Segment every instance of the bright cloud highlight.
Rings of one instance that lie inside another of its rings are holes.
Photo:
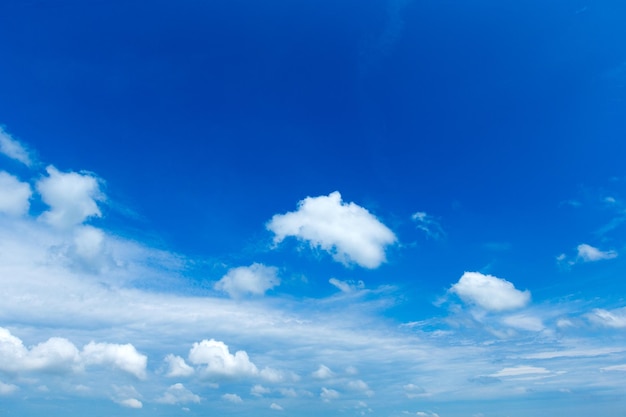
[[[580,244],[577,248],[578,254],[578,258],[585,262],[592,262],[616,258],[618,255],[616,251],[611,250],[607,251],[603,251],[587,244]]]
[[[480,306],[486,310],[493,311],[501,311],[519,308],[525,306],[530,300],[531,295],[529,291],[520,291],[516,289],[512,283],[506,280],[489,275],[485,275],[478,272],[465,272],[459,281],[453,285],[450,291],[458,295],[463,301]]]
[[[30,205],[29,201],[32,195],[31,186],[27,183],[21,182],[18,178],[3,171],[0,174],[0,214],[4,213],[11,216],[20,216],[26,214]]]
[[[280,284],[280,280],[277,275],[277,268],[255,263],[248,267],[240,267],[229,270],[226,275],[219,280],[215,285],[215,290],[227,292],[231,297],[237,298],[247,294],[256,295],[264,295],[266,291],[272,289]]]
[[[334,259],[345,264],[355,263],[363,267],[373,269],[381,265],[386,259],[385,248],[397,241],[395,234],[366,209],[353,203],[344,203],[339,192],[334,192],[326,196],[308,197],[298,203],[298,210],[284,214],[274,215],[266,227],[275,234],[274,243],[278,244],[287,237],[292,236],[307,242],[313,247],[317,247],[332,254]]]

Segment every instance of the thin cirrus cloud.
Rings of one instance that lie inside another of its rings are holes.
[[[237,298],[246,295],[263,295],[269,290],[281,284],[277,274],[277,268],[273,267],[269,267],[258,263],[255,263],[247,267],[239,267],[231,269],[213,286],[216,290],[228,293],[230,297]]]
[[[319,248],[331,254],[336,261],[346,264],[354,263],[362,267],[372,269],[376,268],[386,261],[385,248],[397,241],[395,234],[366,209],[352,202],[348,203],[343,202],[340,192],[333,192],[327,196],[307,197],[298,203],[298,209],[293,212],[274,215],[267,225],[268,230],[275,234],[274,243],[278,244],[288,237],[295,237],[300,240],[307,242],[313,247]]]
[[[531,297],[530,290],[520,291],[509,281],[491,275],[487,275],[477,272],[465,272],[458,282],[451,287],[450,292],[457,294],[462,300],[468,303],[479,306],[488,311],[504,311],[523,307],[529,303]]]
[[[439,222],[432,216],[424,212],[416,212],[410,217],[416,223],[416,227],[421,230],[429,237],[437,240],[445,238],[446,234]]]
[[[27,150],[19,141],[15,139],[0,125],[0,153],[25,165],[30,167],[32,164],[32,159],[29,152]]]
[[[617,252],[613,250],[603,251],[597,248],[587,244],[580,244],[577,249],[578,258],[584,262],[593,262],[602,260],[606,260],[615,258],[618,256]]]

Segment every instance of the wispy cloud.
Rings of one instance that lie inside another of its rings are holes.
[[[15,139],[0,125],[0,152],[10,158],[20,162],[25,165],[30,167],[33,163],[30,154],[26,148],[19,141]]]
[[[412,220],[416,223],[416,227],[420,230],[424,231],[427,236],[437,240],[445,238],[446,234],[439,222],[433,217],[424,212],[416,212],[411,216]]]

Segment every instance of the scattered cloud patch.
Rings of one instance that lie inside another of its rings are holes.
[[[67,173],[60,172],[53,165],[46,168],[48,176],[37,182],[36,186],[43,200],[51,208],[40,216],[43,221],[57,228],[66,229],[82,223],[89,218],[103,216],[97,204],[106,198],[100,189],[100,180],[91,174],[71,172]]]
[[[26,371],[27,372],[37,371],[56,372],[70,372],[79,368],[81,360],[79,352],[75,345],[66,339],[55,337],[51,338],[46,341],[29,348],[25,347],[20,339],[14,336],[6,329],[0,327],[0,371],[15,373]]]
[[[157,399],[157,402],[174,405],[177,404],[200,403],[201,399],[200,397],[192,392],[188,389],[184,387],[183,383],[176,383],[178,384],[171,385],[159,399]]]
[[[419,417],[439,417],[438,413],[430,412],[419,411],[415,414]]]
[[[32,195],[31,186],[27,183],[21,182],[18,178],[3,171],[0,171],[0,214],[5,214],[11,216],[22,216],[28,212],[30,205],[30,199]]]
[[[222,394],[222,399],[228,402],[234,403],[235,404],[239,404],[243,403],[243,401],[241,397],[239,395],[231,393],[227,393],[223,395]]]
[[[139,400],[134,398],[128,398],[130,399],[126,399],[118,401],[119,404],[125,407],[130,408],[136,409],[140,409],[143,407],[143,403]]]
[[[423,387],[413,384],[407,384],[403,386],[403,387],[406,397],[412,399],[412,398],[423,397],[428,395],[426,391]]]
[[[474,304],[488,311],[502,311],[520,308],[526,306],[530,300],[531,296],[529,290],[521,291],[516,289],[512,283],[504,279],[489,275],[485,275],[478,272],[465,272],[458,282],[451,287],[450,292],[457,294],[464,302]]]
[[[577,248],[578,258],[584,262],[593,262],[602,260],[606,260],[616,258],[618,255],[616,251],[612,250],[607,251],[603,251],[587,244],[580,244]]]
[[[397,241],[395,234],[366,209],[353,203],[344,203],[339,192],[334,192],[326,196],[308,197],[298,203],[298,211],[275,215],[267,224],[267,229],[275,234],[274,243],[278,244],[286,238],[291,236],[330,253],[336,261],[346,264],[355,263],[362,267],[371,269],[376,268],[386,261],[385,248]]]
[[[100,343],[91,342],[82,349],[82,355],[86,364],[108,365],[131,374],[140,379],[146,379],[147,356],[139,353],[132,344],[123,344]]]
[[[277,268],[273,267],[269,267],[258,263],[255,263],[248,267],[239,267],[229,270],[226,275],[219,280],[215,285],[216,290],[228,293],[230,297],[237,298],[249,294],[258,296],[275,287],[280,284],[280,280],[277,275]]]
[[[502,318],[502,323],[508,326],[523,330],[537,332],[544,330],[545,326],[540,318],[531,315],[521,314],[516,315],[512,315]]]
[[[282,411],[284,410],[283,407],[275,403],[271,403],[270,408],[270,409],[278,411]]]
[[[189,361],[195,365],[204,365],[202,371],[205,375],[213,377],[225,377],[232,378],[258,375],[258,369],[250,360],[246,351],[238,351],[234,354],[231,354],[227,345],[223,342],[212,339],[206,340],[194,344],[189,353]]]
[[[424,212],[416,212],[410,218],[416,223],[416,227],[421,230],[429,237],[438,240],[445,238],[446,234],[439,222],[431,216]]]
[[[171,354],[166,356],[165,361],[168,365],[168,369],[165,376],[172,377],[186,377],[191,375],[195,372],[193,367],[189,366],[182,357]]]
[[[7,133],[1,125],[0,127],[0,153],[1,153],[10,158],[20,162],[25,165],[29,167],[32,165],[32,160],[30,155],[26,148],[17,140],[12,137],[8,132]]]
[[[604,327],[617,328],[626,328],[626,307],[622,307],[622,308],[610,310],[602,309],[595,309],[587,315],[587,318],[594,323],[600,325]]]
[[[4,383],[0,381],[0,396],[7,396],[12,394],[16,392],[19,388],[19,387],[13,384],[10,384]]]
[[[350,280],[344,281],[334,278],[329,279],[329,283],[337,288],[344,293],[352,293],[361,289],[365,289],[365,283],[361,280],[356,281]]]
[[[320,365],[318,369],[312,373],[312,376],[317,379],[326,379],[330,378],[334,376],[334,373],[328,367],[324,365]]]
[[[113,387],[115,394],[112,399],[116,403],[124,407],[136,409],[139,409],[143,407],[143,403],[137,398],[141,398],[141,396],[133,386],[120,386],[113,385]]]
[[[626,364],[621,364],[623,365],[616,365],[612,366],[604,367],[601,368],[602,371],[621,371],[626,372]]]
[[[338,399],[340,396],[339,392],[335,390],[322,387],[321,389],[320,398],[325,402],[330,402],[331,400]]]
[[[270,393],[272,393],[270,389],[261,385],[257,384],[252,387],[250,391],[250,394],[254,396],[261,397]]]

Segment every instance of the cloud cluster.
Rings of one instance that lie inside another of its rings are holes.
[[[139,378],[145,378],[146,374],[147,357],[139,352],[130,344],[123,345],[107,343],[99,343],[91,342],[83,347],[81,351],[71,342],[64,338],[54,337],[29,348],[24,345],[21,339],[11,334],[9,330],[0,327],[0,371],[16,373],[39,371],[54,372],[73,372],[78,371],[89,365],[100,365],[129,373]]]
[[[395,234],[366,209],[353,203],[344,203],[339,192],[334,192],[326,196],[308,197],[298,203],[298,211],[274,215],[267,225],[268,230],[275,234],[274,241],[276,245],[281,242],[287,237],[295,237],[300,240],[308,242],[312,247],[317,247],[332,254],[334,259],[345,264],[355,263],[363,267],[373,269],[381,265],[386,259],[385,248],[397,241]]]
[[[451,287],[450,291],[456,294],[464,301],[468,303],[474,304],[488,311],[501,311],[515,309],[525,306],[530,300],[531,295],[528,290],[524,291],[517,290],[512,283],[506,280],[489,275],[485,275],[478,272],[465,272],[458,282]]]
[[[10,216],[21,216],[27,213],[30,206],[30,199],[32,195],[31,186],[27,183],[21,182],[18,178],[3,171],[0,171],[0,214],[4,213]]]

